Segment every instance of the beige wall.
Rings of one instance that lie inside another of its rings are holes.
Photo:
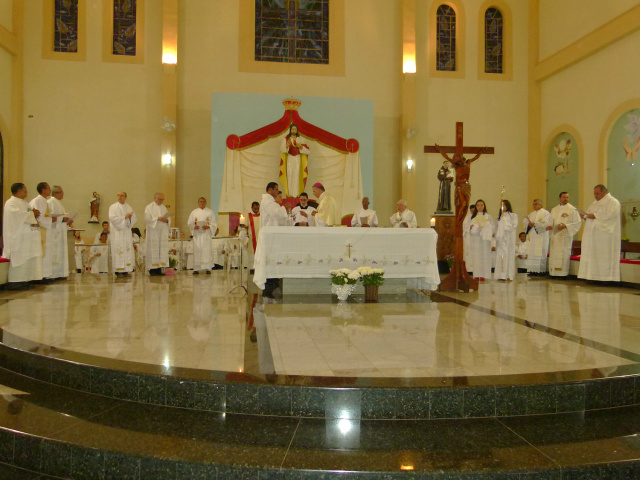
[[[12,6],[13,0],[0,0],[0,25],[4,27],[11,32],[12,29]]]
[[[11,106],[12,84],[12,55],[4,49],[0,48],[0,118],[4,121],[5,125],[9,125],[11,118]]]
[[[588,33],[592,31],[633,7],[640,4],[640,0],[617,0],[613,1],[593,0],[540,0],[540,60],[544,59],[561,49],[575,42]]]

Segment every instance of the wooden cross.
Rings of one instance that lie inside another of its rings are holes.
[[[345,246],[347,247],[349,251],[348,252],[347,258],[351,258],[350,255],[350,251],[353,246],[353,245],[350,244],[350,242]]]
[[[494,154],[494,147],[463,147],[463,122],[456,122],[456,146],[441,146],[437,145],[424,147],[424,153],[438,153],[451,162],[456,169],[455,192],[455,217],[456,218],[454,264],[450,273],[440,284],[440,291],[462,290],[468,293],[470,289],[478,291],[478,282],[468,275],[463,258],[463,235],[462,226],[469,208],[471,186],[469,182],[470,172],[470,164],[476,160],[483,154]],[[476,154],[468,161],[463,154]],[[454,153],[453,157],[449,157],[448,153]]]

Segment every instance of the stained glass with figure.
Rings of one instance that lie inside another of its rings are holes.
[[[503,73],[503,18],[500,10],[493,8],[488,8],[485,13],[485,73]]]
[[[78,51],[78,0],[55,0],[55,4],[54,19],[55,23],[54,34],[54,51],[61,52],[74,53]]]
[[[440,71],[456,71],[456,16],[455,12],[451,6],[442,4],[437,8],[436,53],[436,69]]]
[[[112,53],[115,55],[136,56],[136,29],[137,7],[137,0],[113,0],[113,40]]]
[[[290,63],[329,64],[329,0],[255,0],[255,61],[262,61]]]

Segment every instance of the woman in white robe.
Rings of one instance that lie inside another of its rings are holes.
[[[473,266],[473,277],[482,281],[486,278],[491,278],[491,265],[492,261],[491,242],[493,235],[493,219],[485,210],[485,204],[483,200],[476,201],[476,211],[471,220],[469,237],[470,241],[470,252],[471,262]]]
[[[512,206],[508,200],[503,200],[502,207],[497,220],[495,239],[496,239],[496,262],[494,274],[494,279],[505,280],[511,281],[515,278],[516,270],[516,234],[518,226],[518,215],[512,212]]]

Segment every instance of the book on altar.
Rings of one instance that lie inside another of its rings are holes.
[[[366,217],[360,217],[361,226],[362,225],[368,225],[369,220],[369,216],[364,216]]]

